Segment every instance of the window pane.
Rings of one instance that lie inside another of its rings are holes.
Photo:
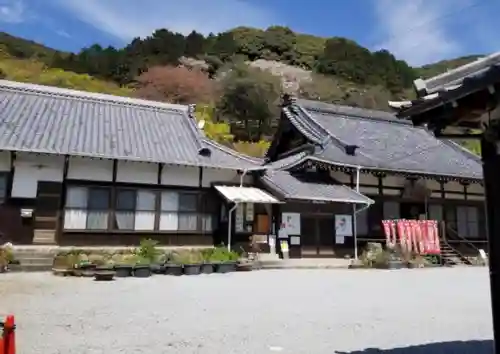
[[[64,229],[82,230],[86,229],[87,217],[87,211],[79,209],[69,209],[64,211]]]
[[[159,229],[165,231],[174,231],[178,230],[178,214],[175,212],[162,212],[160,216],[160,220]]]
[[[118,211],[116,212],[115,213],[115,220],[116,224],[115,225],[116,229],[121,230],[134,230],[135,220],[135,215],[133,211],[132,212],[128,211]]]
[[[67,191],[66,198],[66,207],[69,208],[77,208],[86,209],[87,205],[87,189],[83,187],[69,187]]]
[[[136,210],[145,211],[155,211],[156,207],[156,192],[154,191],[149,191],[143,190],[137,192],[136,209]]]
[[[179,194],[176,192],[168,191],[164,191],[162,192],[161,193],[161,210],[164,211],[169,211],[174,212],[178,210],[179,208]]]
[[[147,211],[137,211],[135,214],[135,230],[154,230],[155,222],[155,212]]]
[[[203,214],[202,220],[203,226],[202,224],[203,230],[203,231],[210,232],[213,230],[213,215],[209,214],[205,214],[204,216]],[[267,230],[266,231],[267,233]]]
[[[106,211],[90,211],[88,212],[87,223],[87,229],[94,230],[106,230],[108,227],[108,212]]]
[[[468,235],[468,230],[467,223],[468,225],[467,210],[468,212],[467,207],[459,207],[461,206],[457,207],[457,231],[459,236],[462,237],[467,237]]]
[[[193,193],[180,193],[179,198],[179,210],[182,211],[197,211],[197,205],[198,195]]]
[[[429,211],[428,209],[429,215],[429,219],[432,220],[436,220],[440,221],[443,220],[443,207],[440,205],[429,205]]]
[[[90,188],[88,191],[89,195],[88,202],[88,209],[93,210],[104,210],[109,209],[109,199],[110,193],[109,189],[101,188]]]
[[[116,200],[116,208],[117,210],[121,210],[134,211],[136,208],[136,191],[134,190],[119,190],[117,191]]]
[[[197,229],[197,221],[198,219],[197,214],[180,214],[179,217],[179,225],[178,229],[181,231],[196,231]]]

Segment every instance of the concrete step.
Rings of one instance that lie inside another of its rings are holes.
[[[17,258],[16,261],[17,261],[22,265],[52,265],[53,263],[53,258],[51,257],[42,257],[44,258],[36,257],[32,257],[28,258],[20,258],[22,259]]]
[[[38,245],[49,245],[56,244],[55,240],[56,238],[56,234],[55,230],[39,230],[39,229],[34,231],[33,244]]]
[[[12,272],[44,272],[51,271],[52,269],[52,265],[38,265],[34,264],[28,265],[24,265],[20,264],[22,265],[10,265],[9,267],[9,271]]]

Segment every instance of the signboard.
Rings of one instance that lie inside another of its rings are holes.
[[[289,235],[300,235],[301,233],[300,213],[282,213],[282,227],[287,231],[285,232]]]
[[[238,232],[242,232],[245,230],[244,227],[244,208],[243,210],[244,205],[240,204],[239,204],[236,209],[235,214],[235,231]]]
[[[352,223],[352,216],[350,215],[335,215],[335,233],[336,237],[351,237],[353,236]]]

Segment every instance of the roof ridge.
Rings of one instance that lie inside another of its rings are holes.
[[[27,93],[80,100],[101,102],[103,103],[107,102],[115,104],[164,110],[171,111],[188,112],[188,106],[184,105],[160,102],[128,97],[106,94],[63,88],[52,86],[27,83],[7,80],[0,80],[0,90],[7,90],[16,92]]]
[[[332,143],[342,150],[347,155],[346,151],[347,147],[352,145],[343,140],[339,138],[327,129],[310,114],[306,111],[308,110],[299,106],[306,116],[309,119],[327,133],[328,139],[324,139],[326,144],[323,145],[323,150],[327,147],[329,143]],[[377,161],[375,158],[365,153],[366,152],[359,151],[358,153],[367,158]]]
[[[225,146],[210,139],[206,137],[203,137],[203,141],[205,144],[210,145],[214,147],[235,157],[240,158],[249,162],[257,164],[259,166],[263,164],[264,160],[262,159],[254,158],[244,154],[240,153],[235,150]]]
[[[324,139],[316,132],[312,130],[305,124],[301,124],[301,122],[296,120],[297,112],[290,111],[290,107],[283,107],[282,109],[286,117],[290,120],[294,121],[297,125],[301,125],[298,127],[294,124],[297,129],[310,140],[316,144],[320,145],[323,143]]]
[[[393,123],[404,125],[411,125],[411,122],[403,121],[397,118],[395,114],[388,112],[379,110],[356,107],[345,105],[335,104],[319,101],[307,100],[301,99],[296,103],[302,106],[304,110],[327,114],[335,114],[355,118]]]

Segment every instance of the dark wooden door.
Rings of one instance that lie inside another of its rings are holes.
[[[319,254],[318,241],[318,227],[317,218],[314,216],[301,216],[301,244],[302,248],[301,252],[303,257],[307,257],[316,256]]]
[[[317,218],[318,227],[319,251],[319,256],[326,256],[330,257],[334,256],[335,234],[335,222],[334,215],[322,215]]]

